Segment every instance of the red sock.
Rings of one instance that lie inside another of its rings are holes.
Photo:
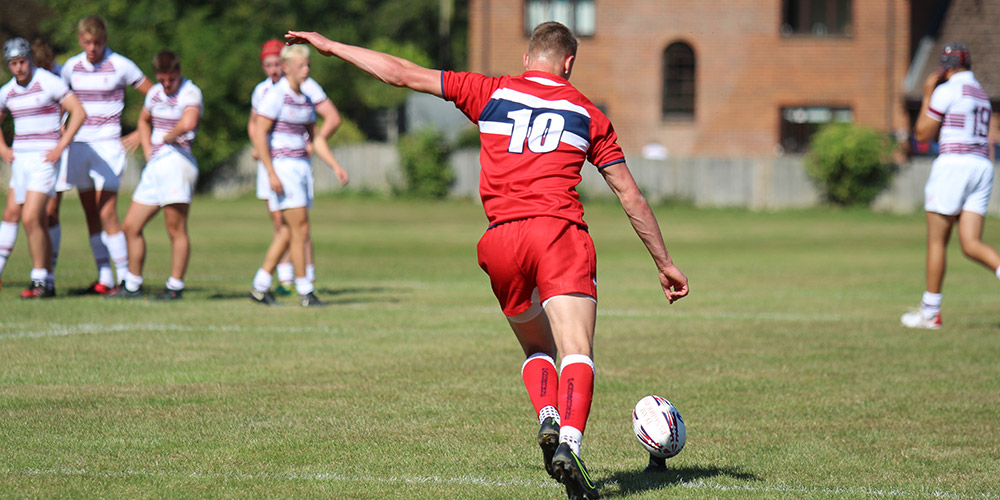
[[[547,406],[557,407],[559,382],[554,360],[549,356],[542,353],[537,353],[528,358],[523,364],[521,373],[523,381],[537,415],[541,410]]]
[[[592,360],[588,356],[582,355],[570,355],[563,357],[560,374],[559,398],[561,419],[561,426],[574,428],[582,434],[585,429],[590,410],[593,397],[595,373]]]

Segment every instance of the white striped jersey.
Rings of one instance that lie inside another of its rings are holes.
[[[150,114],[152,118],[152,129],[151,140],[153,147],[151,159],[172,149],[178,149],[182,152],[189,155],[192,143],[198,128],[187,132],[178,137],[176,144],[164,144],[162,138],[176,126],[187,109],[193,107],[198,109],[199,116],[202,112],[203,106],[202,90],[189,80],[183,77],[176,93],[172,95],[166,94],[162,84],[158,83],[152,87],[145,97],[144,107]]]
[[[61,114],[61,102],[72,93],[62,80],[49,72],[35,68],[31,80],[24,86],[19,86],[14,78],[0,89],[0,110],[10,114],[14,121],[14,131],[13,150],[18,151],[50,151],[57,145],[60,138]]]
[[[91,142],[105,140],[119,139],[121,135],[121,117],[124,107],[125,87],[129,85],[137,87],[145,81],[146,77],[137,65],[125,57],[106,48],[104,58],[95,65],[88,61],[85,53],[81,53],[69,59],[63,67],[62,78],[80,99],[87,114],[85,122],[75,137],[76,142]]]
[[[321,86],[316,81],[311,78],[307,78],[300,86],[300,91],[304,94],[310,97],[314,105],[318,105],[328,98]],[[251,99],[252,110],[256,111],[262,97],[278,82],[274,82],[269,78],[267,78],[255,87]]]
[[[988,157],[988,138],[992,111],[989,98],[971,71],[962,71],[953,75],[934,90],[931,96],[929,108],[925,115],[941,123],[939,140],[941,154],[972,154]]]
[[[306,148],[307,142],[307,125],[314,123],[316,119],[315,107],[310,97],[304,94],[296,94],[290,87],[287,79],[281,78],[263,97],[255,110],[258,114],[275,121],[269,139],[269,144],[272,158],[309,158]]]

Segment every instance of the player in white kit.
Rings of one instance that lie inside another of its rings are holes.
[[[966,45],[951,42],[941,51],[939,72],[929,77],[925,84],[922,108],[915,127],[915,138],[920,141],[932,140],[939,131],[940,154],[935,160],[925,188],[925,209],[928,228],[927,237],[926,290],[922,297],[921,308],[902,315],[901,322],[905,327],[935,329],[941,328],[942,287],[945,271],[947,241],[956,222],[964,255],[994,271],[1000,280],[1000,254],[991,246],[982,241],[982,232],[993,183],[993,167],[989,153],[989,134],[992,111],[989,98],[971,71],[971,58]]]
[[[138,129],[145,156],[147,162],[123,223],[123,230],[127,237],[129,265],[124,281],[107,294],[105,298],[141,298],[146,247],[143,230],[146,225],[162,208],[172,251],[171,273],[162,292],[154,297],[157,301],[182,299],[185,275],[190,253],[190,245],[187,229],[187,218],[199,170],[190,148],[196,134],[203,108],[202,92],[194,83],[182,76],[179,57],[172,51],[162,51],[152,61],[157,82],[147,94],[144,106],[139,118]]]
[[[271,291],[272,274],[282,254],[288,249],[292,260],[295,278],[295,287],[303,306],[315,306],[324,304],[316,298],[312,281],[305,274],[305,249],[309,234],[308,209],[312,206],[313,178],[307,145],[310,140],[318,156],[332,168],[343,186],[348,182],[348,175],[334,158],[324,137],[315,137],[316,110],[311,98],[302,92],[302,85],[309,76],[309,50],[300,45],[282,48],[281,55],[286,73],[263,98],[255,110],[254,124],[251,138],[258,156],[267,170],[270,189],[269,210],[280,212],[284,223],[288,228],[287,237],[275,239],[269,247],[263,264],[255,275],[250,295],[253,300],[263,304],[273,304],[275,300]]]
[[[262,45],[260,56],[262,67],[267,77],[254,88],[251,101],[252,106],[248,126],[248,136],[252,137],[257,107],[263,97],[284,76],[284,67],[279,53],[285,44],[277,39],[271,39]],[[324,119],[318,135],[326,140],[335,132],[342,122],[339,112],[318,83],[310,77],[302,83],[301,92],[310,97],[316,108],[316,113]],[[279,284],[273,291],[280,295],[289,295],[293,289],[294,274],[290,256],[287,251],[281,258],[276,268]],[[266,201],[270,198],[270,189],[267,172],[262,162],[258,159],[257,184],[257,198]],[[288,227],[283,223],[280,211],[273,211],[268,207],[273,229],[273,240],[280,240],[287,237]],[[311,238],[307,241],[306,252],[306,274],[311,281],[315,281],[315,271]],[[312,149],[311,144],[306,145],[311,157]]]
[[[3,49],[4,59],[14,78],[0,89],[0,122],[8,113],[14,118],[14,139],[12,148],[7,146],[5,139],[0,138],[0,157],[12,165],[12,171],[9,195],[20,205],[20,217],[25,228],[32,262],[31,285],[21,294],[21,298],[42,298],[55,296],[54,284],[50,280],[52,268],[52,248],[45,211],[49,198],[54,195],[59,162],[62,154],[84,122],[86,115],[81,102],[57,76],[34,67],[28,42],[21,37],[6,41]],[[16,237],[17,225],[5,221],[0,228],[0,271],[3,266]],[[65,129],[61,134],[61,115],[63,111],[71,113]]]
[[[68,152],[65,184],[77,188],[87,221],[90,243],[98,270],[98,281],[80,292],[105,294],[124,277],[128,263],[126,236],[121,230],[117,212],[117,195],[127,161],[127,153],[135,150],[139,143],[138,132],[121,137],[121,116],[124,106],[126,86],[132,86],[145,95],[153,85],[135,63],[107,48],[107,33],[105,21],[97,16],[88,16],[80,21],[78,28],[78,40],[84,51],[68,59],[63,68],[62,77],[83,103],[88,117]],[[116,268],[118,280],[112,274],[109,258]]]

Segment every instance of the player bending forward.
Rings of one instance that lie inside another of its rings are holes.
[[[489,275],[494,293],[527,358],[520,371],[540,424],[538,438],[548,474],[564,484],[570,499],[591,499],[600,497],[579,455],[594,390],[593,342],[596,313],[596,254],[583,217],[583,208],[575,187],[581,180],[580,171],[586,159],[596,165],[628,214],[629,220],[654,260],[662,289],[670,303],[688,294],[688,280],[668,256],[656,219],[629,170],[613,129],[605,115],[568,82],[576,58],[577,40],[567,27],[551,21],[534,28],[524,60],[525,73],[517,76],[489,77],[479,74],[432,70],[394,56],[332,41],[316,33],[290,31],[286,36],[290,43],[312,43],[323,55],[339,57],[386,83],[449,99],[481,129],[481,171],[480,192],[489,225],[478,245],[479,266]],[[556,355],[562,356],[558,372],[555,363]]]
[[[162,207],[172,250],[171,273],[162,292],[154,297],[158,300],[181,300],[185,285],[183,280],[190,255],[190,245],[187,229],[187,220],[193,193],[198,176],[198,167],[190,148],[197,131],[203,107],[202,92],[194,83],[182,76],[180,61],[177,55],[170,51],[162,51],[152,60],[157,82],[147,93],[144,106],[139,117],[138,130],[147,163],[134,193],[123,226],[128,245],[128,268],[123,281],[108,294],[106,298],[142,298],[142,273],[146,250],[143,228]]]
[[[52,274],[52,247],[45,210],[49,199],[54,196],[59,163],[63,152],[83,124],[86,114],[80,101],[62,80],[47,71],[39,70],[34,66],[28,43],[22,38],[14,38],[5,43],[3,49],[4,59],[14,78],[0,89],[0,123],[8,112],[14,117],[14,141],[11,149],[0,136],[0,157],[12,165],[10,192],[20,207],[20,216],[25,228],[32,262],[31,285],[21,294],[21,298],[42,298],[55,296]],[[17,225],[8,221],[0,225],[0,271],[4,265],[16,238]],[[61,111],[69,112],[70,116],[64,132],[60,134]]]
[[[915,138],[921,141],[931,140],[940,131],[940,155],[935,159],[925,189],[925,204],[927,227],[926,289],[922,297],[921,309],[902,314],[901,322],[905,327],[935,329],[941,328],[942,289],[945,271],[947,243],[956,220],[961,246],[965,255],[992,270],[1000,280],[1000,256],[994,248],[982,241],[982,232],[993,185],[993,165],[989,158],[988,141],[992,111],[989,98],[971,71],[971,59],[968,49],[963,44],[953,43],[945,46],[940,57],[940,71],[930,76],[925,84],[922,108],[915,127]]]

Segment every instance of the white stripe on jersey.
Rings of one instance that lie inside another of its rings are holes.
[[[577,113],[590,118],[589,112],[583,107],[572,103],[566,100],[547,100],[528,94],[516,91],[509,88],[502,88],[497,90],[491,95],[491,99],[499,99],[519,103],[531,108],[537,109],[542,108],[547,109],[562,110]]]

